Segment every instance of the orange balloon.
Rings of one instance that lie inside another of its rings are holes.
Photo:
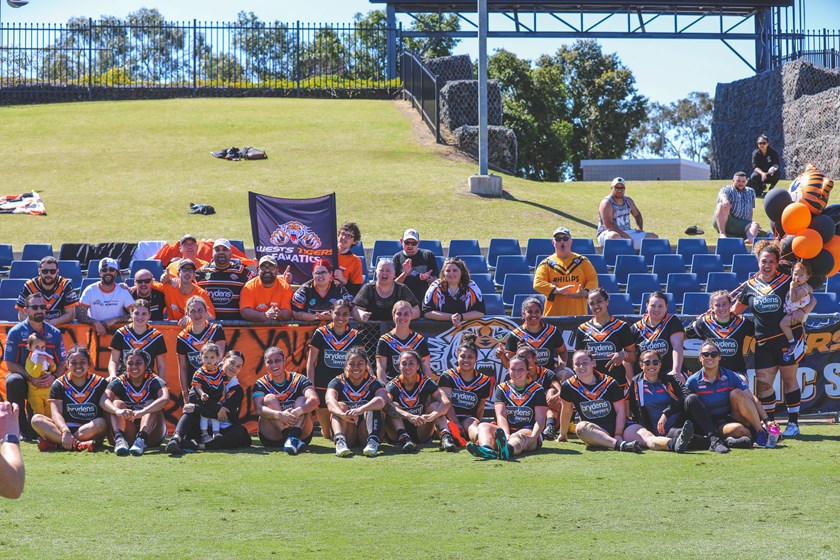
[[[797,234],[809,227],[812,216],[810,211],[807,206],[798,202],[789,204],[783,211],[781,220],[784,231],[790,234]]]
[[[792,248],[795,255],[803,259],[809,259],[814,257],[819,254],[823,247],[822,237],[817,231],[810,229],[804,229],[797,234],[792,243]]]
[[[828,250],[834,257],[835,261],[835,265],[831,272],[826,276],[832,276],[837,273],[840,269],[840,235],[836,235],[828,242],[824,244],[824,249]]]

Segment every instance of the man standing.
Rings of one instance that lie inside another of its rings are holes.
[[[734,174],[732,185],[723,186],[719,192],[713,219],[713,226],[719,233],[721,238],[728,237],[746,238],[751,244],[760,231],[760,225],[752,219],[755,206],[756,193],[753,188],[747,186],[747,177],[745,172],[739,171]]]
[[[406,285],[420,302],[424,301],[425,294],[429,286],[436,278],[439,272],[437,262],[434,255],[431,251],[419,248],[419,233],[413,229],[409,229],[404,232],[401,242],[403,250],[393,256],[395,269],[399,275],[395,281]]]
[[[166,303],[162,285],[156,281],[151,271],[144,269],[140,269],[135,274],[135,284],[129,290],[134,299],[144,299],[150,303],[150,321],[161,321],[165,320],[164,313],[166,309]]]
[[[239,308],[240,295],[243,287],[252,276],[249,270],[238,260],[233,260],[230,241],[226,239],[216,239],[213,245],[213,261],[201,267],[196,275],[198,286],[204,289],[209,295],[217,313],[216,318],[220,320],[242,320]]]
[[[178,264],[176,281],[163,281],[162,286],[166,304],[166,319],[172,321],[178,321],[180,325],[185,327],[190,320],[186,315],[186,303],[192,296],[199,296],[206,304],[208,314],[215,318],[216,311],[209,294],[195,283],[196,275],[196,269],[194,263],[188,259],[182,259]]]
[[[283,278],[278,277],[277,260],[268,254],[259,259],[259,275],[246,283],[241,292],[239,302],[241,317],[247,321],[257,322],[278,321],[287,321],[292,319],[291,303],[293,292],[285,277],[291,277],[290,266],[284,273]]]
[[[561,226],[554,230],[553,239],[555,254],[544,259],[536,268],[534,280],[534,290],[546,296],[545,316],[582,316],[587,314],[587,299],[589,291],[598,286],[597,274],[592,263],[584,256],[571,252],[572,238],[569,230]]]
[[[604,246],[604,242],[609,239],[630,239],[633,243],[634,248],[638,251],[643,238],[658,238],[656,234],[644,231],[642,214],[634,202],[630,197],[625,196],[626,185],[624,178],[616,177],[611,184],[611,193],[600,202],[599,209],[599,220],[597,232],[597,239],[601,246]],[[633,230],[630,221],[632,215],[638,228]]]
[[[351,295],[355,296],[359,291],[364,282],[362,261],[357,255],[353,254],[351,250],[361,239],[361,234],[358,225],[354,222],[345,222],[340,228],[338,234],[338,266],[334,272],[334,279],[343,284]]]
[[[93,325],[98,335],[105,335],[114,324],[124,321],[127,315],[127,310],[135,300],[127,288],[115,281],[120,272],[117,260],[110,258],[102,258],[99,265],[100,281],[87,287],[82,294],[79,305],[76,309],[76,319],[80,323]]]
[[[35,293],[28,296],[25,303],[26,319],[9,330],[3,356],[7,366],[6,386],[7,400],[18,405],[19,423],[23,437],[28,440],[36,437],[26,417],[25,401],[28,393],[29,381],[37,388],[47,388],[64,373],[66,353],[62,336],[58,328],[45,322],[47,306],[43,295]],[[46,340],[46,351],[53,359],[57,367],[54,373],[46,372],[39,377],[31,379],[26,369],[26,362],[29,355],[28,338],[33,333],[40,333]]]
[[[198,249],[198,243],[196,237],[191,234],[185,234],[179,241],[181,255],[181,259],[174,259],[170,262],[165,271],[170,276],[177,277],[178,273],[178,264],[183,260],[190,260],[194,265],[196,270],[209,263],[197,257]]]
[[[762,135],[757,138],[757,146],[752,155],[752,161],[753,171],[751,175],[747,186],[752,187],[757,196],[763,196],[766,184],[771,189],[776,185],[780,178],[780,159],[778,154],[774,149],[769,146],[768,136]]]
[[[18,298],[17,307],[19,320],[23,320],[26,316],[26,299],[31,295],[37,293],[41,294],[47,306],[46,315],[46,322],[54,326],[58,326],[72,322],[75,317],[75,309],[78,305],[78,294],[72,285],[72,281],[59,275],[57,260],[52,256],[46,256],[39,262],[38,276],[26,282]]]

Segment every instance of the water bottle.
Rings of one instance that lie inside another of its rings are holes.
[[[777,172],[779,168],[777,165],[772,165],[767,172],[768,175],[772,175],[776,173]]]
[[[766,445],[766,448],[775,448],[780,438],[781,434],[780,429],[775,424],[771,424],[767,429],[768,433],[768,437]]]

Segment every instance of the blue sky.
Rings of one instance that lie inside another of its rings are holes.
[[[350,21],[354,13],[363,13],[382,6],[370,4],[367,0],[253,0],[242,2],[215,0],[171,0],[167,1],[107,0],[33,0],[24,8],[13,10],[1,0],[3,22],[32,23],[63,23],[72,16],[97,17],[101,15],[124,16],[142,7],[156,8],[169,20],[233,21],[238,11],[254,11],[261,20],[344,23]],[[753,72],[720,42],[689,40],[676,41],[636,40],[601,41],[606,52],[617,52],[623,63],[634,72],[640,92],[653,100],[667,102],[684,97],[691,91],[707,91],[713,94],[716,84],[749,77]],[[488,41],[490,50],[505,48],[523,57],[534,58],[540,54],[554,52],[563,42],[553,39],[505,39]],[[807,0],[806,24],[808,28],[840,29],[840,11],[837,0]],[[754,62],[754,44],[749,42],[736,43],[734,45],[748,61]],[[475,40],[464,40],[456,50],[477,57],[477,46]],[[662,25],[673,26],[672,19]],[[717,20],[708,24],[716,27]]]

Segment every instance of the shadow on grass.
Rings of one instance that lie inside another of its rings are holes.
[[[595,229],[597,228],[597,224],[580,218],[550,206],[527,200],[519,199],[506,190],[503,190],[502,199],[509,201],[516,202],[531,206],[554,214],[577,224]],[[491,198],[484,195],[477,195],[486,198]],[[597,208],[593,210],[597,213]]]
[[[800,434],[794,438],[790,438],[800,441],[811,442],[836,441],[840,441],[840,434],[832,436],[823,435],[819,434]]]

